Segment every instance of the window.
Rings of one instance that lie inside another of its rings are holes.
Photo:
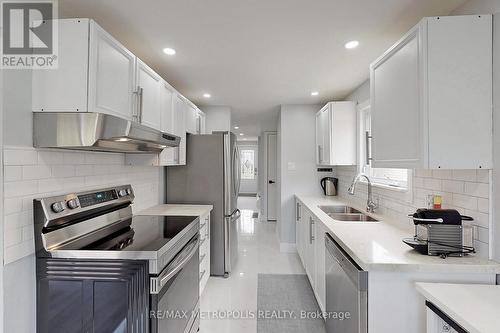
[[[241,167],[241,179],[252,180],[256,179],[255,178],[255,158],[254,154],[255,154],[254,150],[244,149],[240,151]]]
[[[371,117],[370,106],[366,103],[359,106],[360,126],[359,131],[360,135],[359,140],[359,171],[369,176],[373,184],[400,189],[408,189],[408,169],[378,168],[373,168],[371,164]]]

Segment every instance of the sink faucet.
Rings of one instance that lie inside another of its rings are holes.
[[[361,179],[359,178],[365,178],[367,181],[368,185],[368,191],[367,206],[366,208],[367,212],[373,213],[378,207],[378,203],[373,202],[372,191],[372,184],[368,176],[362,173],[359,173],[353,180],[348,190],[349,195],[354,195],[356,183]]]

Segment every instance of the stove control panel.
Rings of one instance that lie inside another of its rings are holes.
[[[122,193],[122,191],[126,191],[125,189],[121,189],[117,191],[115,188],[110,190],[96,192],[80,195],[78,195],[78,199],[82,208],[102,203],[118,199],[118,193]],[[120,194],[119,196],[121,197],[125,196]]]

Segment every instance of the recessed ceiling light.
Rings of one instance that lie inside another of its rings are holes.
[[[351,40],[353,41],[350,41],[345,44],[345,48],[348,49],[353,49],[359,46],[359,41],[355,40]]]
[[[320,93],[316,91],[312,91],[314,92],[311,92],[311,96],[318,96],[319,94]]]
[[[165,48],[164,47],[163,52],[166,54],[171,56],[176,54],[176,50],[172,48]]]
[[[211,96],[212,95],[208,93],[204,93],[203,96],[205,98],[210,98]]]
[[[245,134],[241,133],[238,135],[242,136]]]
[[[239,129],[239,126],[234,126],[234,129]]]

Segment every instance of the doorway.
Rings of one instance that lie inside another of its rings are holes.
[[[258,144],[239,144],[240,156],[240,163],[241,167],[240,171],[241,179],[241,184],[239,194],[241,196],[256,196],[258,189]]]

